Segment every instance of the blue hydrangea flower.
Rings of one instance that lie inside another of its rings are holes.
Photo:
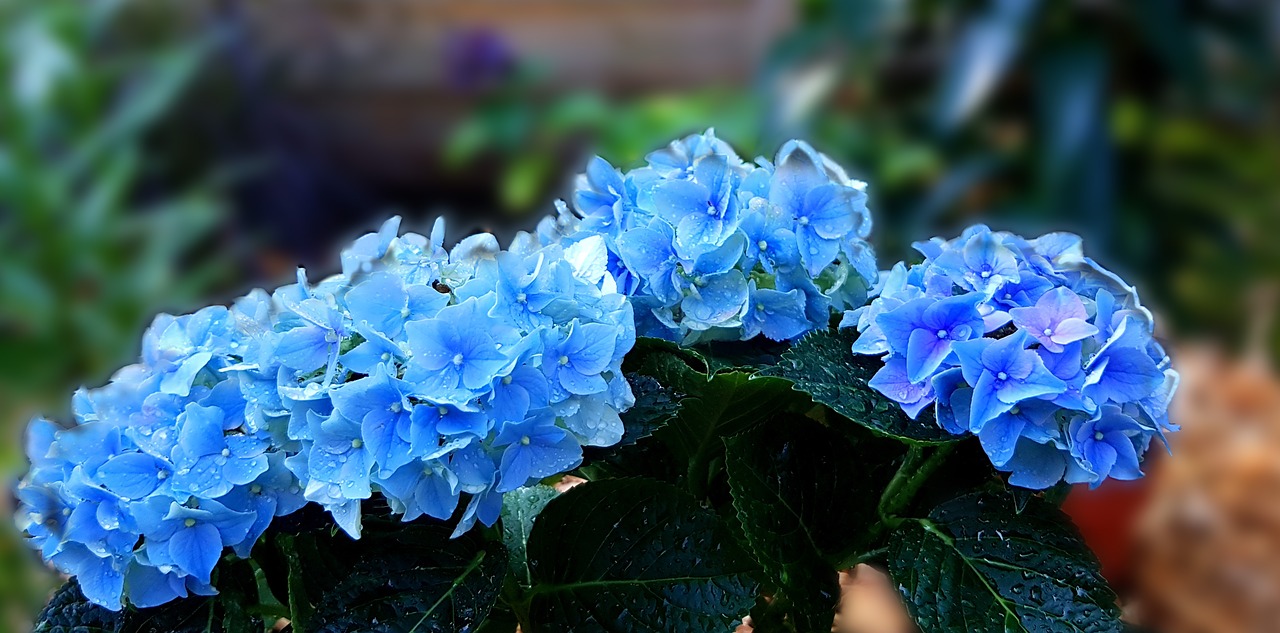
[[[1030,240],[977,225],[953,240],[933,239],[915,245],[925,260],[911,267],[902,262],[882,274],[870,304],[847,311],[840,327],[856,327],[861,335],[853,346],[854,353],[887,355],[871,385],[915,417],[931,403],[937,424],[952,434],[975,434],[995,467],[1008,474],[1012,485],[1041,489],[1062,481],[1096,485],[1106,478],[1140,477],[1139,464],[1151,440],[1177,428],[1168,421],[1168,405],[1179,381],[1168,357],[1153,336],[1154,322],[1131,286],[1084,255],[1080,238],[1060,232]]]
[[[875,281],[874,254],[865,240],[872,226],[866,206],[865,184],[851,179],[829,159],[801,141],[784,144],[774,163],[763,159],[747,164],[710,131],[682,139],[649,156],[649,165],[623,174],[600,160],[592,161],[574,196],[580,222],[562,213],[541,223],[538,243],[571,245],[604,234],[613,286],[632,298],[640,334],[686,343],[763,336],[776,340],[790,340],[827,325],[832,310],[861,304]],[[610,212],[607,230],[600,225],[606,203]]]
[[[832,182],[823,157],[804,142],[790,140],[780,151],[768,198],[770,204],[787,212],[793,219],[797,247],[805,268],[811,276],[816,276],[835,259],[847,235],[858,230],[861,224],[866,195],[862,189],[840,182]]]
[[[390,376],[384,366],[376,366],[371,376],[351,381],[333,390],[330,395],[335,411],[347,420],[360,421],[360,441],[372,457],[383,469],[396,470],[411,460],[411,405],[406,392],[410,389],[407,384]]]
[[[124,572],[124,582],[130,603],[139,608],[148,608],[162,605],[170,601],[194,595],[207,596],[216,595],[217,591],[208,583],[202,582],[193,576],[185,575],[173,570],[166,572],[150,563],[145,550],[141,550]]]
[[[748,293],[749,297],[748,308],[743,318],[743,333],[750,338],[763,333],[770,340],[787,340],[795,338],[809,330],[810,323],[806,309],[806,296],[798,289],[794,288],[786,292],[770,288],[758,289],[754,280],[749,283]]]
[[[318,298],[308,298],[290,307],[299,318],[298,325],[279,334],[274,347],[274,357],[280,364],[291,369],[308,372],[325,367],[325,383],[329,382],[343,340],[348,334],[345,315],[335,307]]]
[[[944,250],[936,259],[936,266],[939,272],[946,274],[951,281],[971,291],[994,295],[996,289],[1009,282],[1017,283],[1020,279],[1016,256],[1012,249],[1003,243],[999,235],[993,233],[984,227],[978,227],[965,241],[962,248]]]
[[[434,317],[448,302],[448,296],[428,286],[414,285],[406,287],[402,278],[386,272],[379,272],[371,275],[363,282],[350,289],[345,298],[352,322],[363,325],[384,336],[393,339],[400,335],[406,322],[411,319]]]
[[[589,162],[585,173],[579,177],[578,185],[573,197],[574,206],[583,214],[583,228],[596,234],[614,236],[626,227],[633,198],[633,186],[629,187],[621,173],[603,158],[595,157]]]
[[[366,446],[360,424],[336,412],[328,417],[323,417],[312,412],[308,414],[312,440],[306,454],[306,484],[304,495],[307,499],[327,505],[329,501],[338,500],[338,506],[352,500],[365,499],[371,497],[370,475],[375,463],[371,447]]]
[[[312,502],[326,509],[341,529],[359,538],[362,500],[380,493],[407,521],[423,515],[446,520],[463,504],[456,534],[497,520],[505,490],[577,465],[583,444],[609,445],[622,439],[621,412],[635,402],[620,366],[636,337],[632,308],[611,273],[620,261],[601,235],[563,241],[578,221],[569,214],[502,252],[493,236],[475,235],[446,251],[443,224],[436,222],[429,236],[399,234],[396,218],[343,253],[343,274],[312,283],[300,269],[296,282],[269,293],[255,290],[229,308],[209,308],[188,316],[159,316],[144,339],[142,362],[119,371],[107,387],[79,391],[74,400],[76,426],[64,430],[44,420],[32,424],[27,444],[33,467],[19,488],[18,524],[50,563],[79,578],[88,599],[109,608],[156,605],[188,595],[214,594],[212,571],[227,548],[246,557],[274,520]],[[710,252],[687,265],[732,268]],[[637,187],[632,180],[620,208],[629,208]]]
[[[900,403],[903,409],[913,419],[927,406],[933,403],[935,399],[933,385],[929,382],[914,382],[910,380],[906,358],[896,356],[888,359],[883,367],[868,381],[868,385]]]

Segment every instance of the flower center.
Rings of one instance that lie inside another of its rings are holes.
[[[501,381],[503,385],[508,385],[512,384],[514,378],[510,375],[509,375],[502,377]]]
[[[403,318],[407,318],[411,313],[410,309],[406,306],[400,310],[400,316]]]
[[[184,520],[185,527],[190,528],[195,526],[197,522],[194,518],[188,518]]]
[[[937,339],[944,339],[948,338],[948,332],[943,329],[939,329],[936,333]]]
[[[521,292],[516,295],[516,301],[523,304],[527,302],[527,297],[526,293]]]
[[[569,358],[566,354],[559,357],[558,362],[562,366],[567,366],[569,363]]]
[[[381,360],[385,362],[386,361],[390,360],[391,356],[392,355],[388,352],[384,352],[381,356]]]
[[[1054,331],[1050,328],[1045,328],[1042,333],[1046,336],[1052,336],[1053,332]]]
[[[259,484],[254,484],[250,486],[250,492],[253,494],[261,494],[263,488]]]
[[[449,413],[449,409],[446,407],[438,407],[437,411],[439,416],[443,417],[444,416],[445,416]]]
[[[464,362],[463,354],[459,353],[454,355],[452,361],[455,366],[461,366]]]
[[[1094,437],[1095,441],[1101,441],[1104,439],[1104,435],[1102,432],[1098,431],[1099,432],[1095,432]]]
[[[392,403],[389,407],[389,410],[393,413],[399,413],[403,411],[403,407],[402,403],[397,401]]]
[[[983,270],[980,274],[981,277],[985,279],[991,277],[992,273],[988,270]]]
[[[354,449],[361,449],[364,444],[362,440],[358,438],[351,440],[351,447]]]
[[[803,217],[799,218],[798,223],[801,226],[807,226],[809,223],[809,218],[807,217]]]
[[[338,334],[334,331],[330,331],[326,333],[325,340],[328,343],[333,343],[338,342],[339,338]]]
[[[526,446],[530,445],[531,441],[530,437],[526,435],[521,438],[520,442],[521,444]]]
[[[1003,371],[997,373],[997,378],[1002,381],[1007,379],[1008,377],[1007,373]]]
[[[231,453],[228,447],[221,450],[221,456],[224,457],[230,457]]]

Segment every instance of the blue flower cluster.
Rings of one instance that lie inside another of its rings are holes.
[[[160,316],[145,334],[141,363],[125,368],[104,388],[77,392],[74,402],[77,425],[65,429],[43,419],[31,424],[27,448],[33,467],[19,487],[18,523],[46,559],[78,579],[87,598],[110,609],[158,605],[189,594],[211,595],[211,573],[227,549],[244,558],[274,518],[293,512],[309,502],[324,506],[346,532],[359,537],[361,501],[378,491],[406,521],[425,514],[447,520],[466,498],[457,531],[462,534],[478,521],[491,526],[500,512],[503,493],[578,466],[583,447],[618,443],[624,430],[618,414],[635,402],[619,364],[636,339],[631,305],[609,277],[603,237],[587,237],[567,246],[525,235],[504,252],[490,234],[467,237],[450,251],[443,250],[443,224],[438,221],[430,236],[398,235],[399,218],[392,218],[379,232],[362,237],[342,255],[343,274],[312,284],[300,270],[297,282],[269,294],[258,289],[229,307],[211,307],[183,317]]]
[[[546,220],[539,234],[556,235],[569,242],[602,235],[609,252],[609,268],[620,290],[632,298],[640,334],[688,343],[715,340],[745,340],[761,335],[776,341],[791,340],[811,330],[828,327],[832,312],[862,306],[877,274],[873,250],[865,240],[872,226],[866,204],[865,183],[850,179],[838,165],[802,141],[786,142],[772,163],[762,158],[747,164],[711,131],[683,139],[647,156],[647,166],[623,173],[599,157],[591,161],[573,196],[574,216],[562,204],[560,216]]]
[[[884,365],[869,384],[896,402],[912,417],[933,404],[939,425],[953,434],[974,433],[997,469],[1011,473],[1010,484],[1041,490],[1059,482],[1099,484],[1106,478],[1131,479],[1141,477],[1140,462],[1152,439],[1172,429],[1166,412],[1179,378],[1161,346],[1153,339],[1153,320],[1131,286],[1084,255],[1079,237],[1058,232],[1030,240],[977,225],[950,242],[937,239],[915,245],[926,259],[909,268],[902,262],[881,276],[873,303],[847,313],[841,327],[856,326],[860,333],[852,351],[864,354],[887,354]]]

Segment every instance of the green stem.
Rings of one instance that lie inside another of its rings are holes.
[[[942,444],[930,451],[920,446],[912,446],[898,470],[883,493],[878,506],[878,512],[883,523],[891,528],[900,522],[898,513],[908,507],[918,491],[943,462],[954,448],[954,444]]]

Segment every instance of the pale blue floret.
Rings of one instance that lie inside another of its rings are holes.
[[[1087,314],[1083,303],[1079,297],[1068,288],[1060,287],[1041,295],[1033,307],[1020,307],[1009,310],[1013,323],[1037,340],[1046,350],[1056,353],[1062,352],[1065,345],[1091,337],[1098,333],[1098,328],[1087,322]]]
[[[859,230],[865,210],[866,193],[843,182],[832,182],[821,156],[804,142],[790,141],[780,150],[768,197],[770,204],[787,211],[792,218],[797,248],[805,268],[811,276],[816,276],[835,259],[846,236]]]
[[[523,422],[505,425],[494,441],[495,446],[504,447],[499,468],[499,483],[495,491],[506,492],[521,487],[532,481],[574,468],[582,461],[582,450],[578,442],[563,429],[556,425],[554,415],[548,412],[530,417]]]
[[[449,302],[449,297],[428,286],[415,285],[406,287],[402,279],[394,274],[381,272],[370,275],[365,281],[355,286],[347,293],[345,300],[352,321],[390,339],[398,338],[408,320],[434,317]]]
[[[460,498],[460,491],[457,476],[440,460],[414,460],[400,467],[385,478],[379,477],[377,481],[380,488],[396,512],[402,514],[405,521],[410,521],[424,515],[443,520],[449,519],[456,509]]]
[[[1134,443],[1147,434],[1146,430],[1117,406],[1108,405],[1103,407],[1095,417],[1087,419],[1081,418],[1074,422],[1069,429],[1072,455],[1088,476],[1083,480],[1095,487],[1108,477],[1123,480],[1133,480],[1141,477],[1139,449]]]
[[[267,438],[224,433],[224,415],[221,409],[189,404],[179,419],[178,443],[173,452],[174,472],[172,484],[174,490],[204,498],[217,498],[231,491],[234,486],[249,484],[267,469],[268,463],[265,453],[269,445]]]
[[[913,300],[877,316],[876,321],[892,352],[905,358],[908,378],[913,382],[921,382],[934,373],[951,354],[957,343],[980,337],[984,331],[983,320],[976,307],[979,298],[971,295],[958,295],[942,299],[922,298]]]
[[[675,248],[682,258],[692,259],[706,251],[720,246],[736,230],[739,217],[739,201],[737,189],[741,181],[741,174],[730,166],[722,156],[710,156],[699,161],[693,168],[692,178],[688,180],[667,180],[656,185],[651,194],[651,204],[656,215],[675,227]]]
[[[213,569],[222,555],[223,549],[243,542],[256,517],[249,512],[236,512],[213,500],[203,501],[198,508],[188,507],[163,497],[154,497],[133,505],[132,510],[145,538],[148,559],[151,564],[162,569],[168,566],[203,583],[209,583]]]
[[[973,389],[970,405],[969,431],[979,434],[987,422],[1010,410],[1023,400],[1055,395],[1065,390],[1065,383],[1049,372],[1034,350],[1026,349],[1028,337],[1022,331],[998,340],[985,338],[962,342],[954,345],[965,380]]]
[[[382,469],[396,470],[411,460],[411,410],[413,406],[408,399],[409,385],[390,376],[385,367],[380,365],[375,368],[372,375],[345,384],[333,390],[330,395],[335,411],[347,420],[359,421],[361,442]]]
[[[607,325],[592,323],[587,324],[573,323],[564,334],[550,334],[540,363],[553,397],[560,401],[571,395],[587,395],[600,393],[606,390],[607,384],[601,375],[612,362],[617,331]]]
[[[436,401],[465,406],[513,361],[503,349],[513,347],[520,337],[514,329],[488,316],[479,299],[472,298],[460,304],[443,309],[435,318],[411,322],[407,327],[409,348],[412,354],[405,379],[436,396]]]

